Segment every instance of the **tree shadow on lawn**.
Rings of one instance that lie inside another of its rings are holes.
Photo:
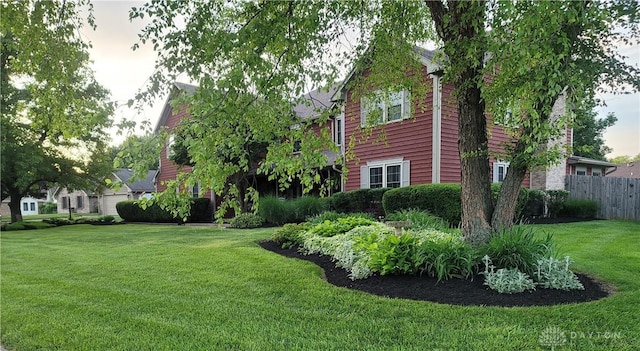
[[[320,255],[305,255],[300,253],[297,248],[282,249],[280,244],[270,241],[263,241],[258,243],[262,248],[287,257],[302,259],[315,263],[323,269],[327,281],[333,285],[362,291],[372,294],[392,298],[398,298],[427,301],[453,305],[498,306],[508,307],[517,306],[544,306],[584,302],[597,300],[609,296],[612,290],[604,284],[582,274],[576,274],[586,290],[574,290],[568,291],[538,288],[534,291],[512,294],[500,294],[484,285],[484,277],[480,275],[474,276],[472,280],[452,279],[439,282],[434,278],[417,275],[375,275],[368,278],[354,281],[349,278],[346,270],[336,267],[329,257]]]

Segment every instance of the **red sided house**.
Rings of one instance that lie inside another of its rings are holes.
[[[342,178],[340,190],[347,191],[364,188],[400,187],[431,183],[459,183],[461,179],[460,159],[458,149],[458,119],[457,102],[453,94],[453,85],[442,81],[441,67],[433,61],[434,51],[419,49],[416,53],[422,64],[423,79],[431,82],[431,86],[423,96],[411,96],[408,91],[395,92],[387,101],[373,104],[362,99],[355,99],[347,84],[356,72],[352,73],[341,85],[327,92],[314,91],[305,96],[311,101],[311,105],[298,105],[294,111],[302,118],[314,118],[318,108],[331,108],[339,111],[328,126],[344,157],[346,145],[353,136],[357,141],[362,134],[369,111],[378,110],[379,121],[373,128],[372,135],[364,141],[354,143],[352,152],[355,157],[347,162],[348,176]],[[586,167],[585,175],[605,175],[607,167],[615,166],[604,162],[571,156],[546,169],[534,170],[528,174],[522,185],[534,189],[564,189],[565,174],[581,174]],[[161,152],[160,167],[156,182],[158,191],[164,191],[162,183],[176,176],[177,168],[173,162],[167,159],[166,146]],[[171,132],[187,114],[183,111],[173,111],[168,102],[156,127],[156,133],[164,126]],[[502,128],[488,121],[487,125],[490,129],[489,148],[493,154],[503,151],[501,145],[509,139]],[[492,182],[502,182],[509,167],[508,162],[491,157]],[[327,176],[334,176],[341,171],[334,166],[337,155],[328,154]],[[564,99],[559,99],[553,107],[552,117],[564,115],[566,108]],[[192,92],[196,87],[176,82],[171,98],[179,91]],[[564,138],[553,143],[572,144],[572,131],[568,127]],[[278,187],[274,184],[259,185],[260,192],[272,193]],[[295,188],[289,196],[301,195],[301,190]],[[377,136],[384,132],[386,138],[381,143]],[[216,198],[210,194],[205,194],[209,198]]]
[[[388,100],[372,107],[363,99],[354,99],[344,84],[333,98],[343,105],[342,113],[335,119],[347,138],[353,135],[360,136],[367,119],[367,115],[372,108],[382,115],[367,142],[355,143],[354,149],[355,159],[347,162],[348,176],[344,184],[345,191],[363,188],[399,187],[411,185],[431,183],[456,183],[461,181],[460,159],[458,149],[458,119],[457,102],[453,94],[454,85],[442,82],[441,69],[433,60],[433,52],[426,50],[416,50],[423,65],[422,73],[423,79],[431,81],[431,87],[424,96],[410,96],[408,91],[395,92]],[[565,162],[561,168],[561,178],[554,185],[547,181],[549,171],[534,172],[536,177],[526,176],[523,186],[541,188],[564,188]],[[496,126],[491,129],[489,144],[490,151],[495,153],[501,150],[501,144],[509,139],[501,128]],[[505,177],[509,163],[492,157],[490,161],[492,166],[492,178],[494,182],[501,182]],[[383,132],[387,135],[385,142],[376,142],[377,135]],[[556,107],[558,115],[563,113],[564,104],[561,100]],[[571,133],[567,133],[567,143],[571,142]]]
[[[175,82],[154,131],[157,135],[163,128],[169,133],[169,137],[160,154],[159,169],[155,179],[156,189],[159,193],[165,190],[167,181],[175,179],[179,171],[186,172],[191,171],[191,167],[185,166],[181,168],[170,158],[169,150],[173,141],[172,132],[181,122],[185,118],[191,118],[185,108],[174,108],[169,102],[179,94],[193,94],[196,88],[192,85]],[[335,104],[331,99],[335,93],[335,89],[313,91],[303,96],[309,103],[296,105],[293,110],[299,118],[314,121],[319,117],[319,110],[333,108]],[[262,194],[274,194],[278,196],[290,198],[303,195],[302,186],[298,183],[294,182],[286,192],[280,192],[277,182],[268,180],[265,176],[255,174],[255,169],[253,171],[256,178],[257,190]],[[335,179],[339,192],[340,172],[335,166],[338,155],[331,151],[324,151],[328,161],[326,166],[322,171],[322,176]],[[200,194],[200,187],[196,184],[190,191],[194,197],[200,196],[210,199],[216,206],[220,204],[216,199],[216,194],[210,191]],[[332,135],[336,135],[334,123],[321,126],[313,122],[310,127],[319,133],[321,128],[331,128]],[[343,140],[342,135],[337,140]]]

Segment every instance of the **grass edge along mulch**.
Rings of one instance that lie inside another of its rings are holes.
[[[350,279],[346,270],[336,266],[330,257],[317,254],[305,255],[299,252],[297,247],[284,249],[276,242],[269,240],[258,241],[261,247],[272,252],[288,257],[306,260],[314,263],[323,269],[325,280],[336,286],[357,290],[384,297],[436,302],[437,303],[468,306],[499,306],[503,307],[524,306],[545,306],[593,301],[608,297],[614,289],[584,274],[576,273],[585,290],[572,290],[568,291],[537,288],[536,290],[513,294],[501,294],[483,285],[484,279],[481,275],[475,275],[472,280],[456,279],[451,279],[438,282],[436,278],[418,275],[375,275],[366,279],[354,280]]]

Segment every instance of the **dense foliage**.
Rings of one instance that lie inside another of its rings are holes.
[[[299,223],[303,222],[308,218],[319,214],[327,209],[327,199],[310,196],[305,196],[290,200],[279,198],[275,196],[261,196],[259,200],[259,204],[257,213],[264,219],[266,223],[277,225],[282,225],[288,223]]]
[[[331,196],[330,201],[331,210],[341,213],[353,213],[364,212],[369,213],[376,217],[384,215],[384,211],[382,207],[382,200],[384,193],[391,189],[387,188],[378,188],[374,189],[361,189],[337,193]]]
[[[168,223],[195,222],[211,222],[213,218],[212,207],[209,199],[203,198],[191,198],[190,215],[185,221],[181,218],[176,217],[169,211],[162,208],[156,203],[149,205],[143,204],[137,200],[133,200],[123,201],[116,204],[116,209],[119,215],[124,221],[131,222],[145,222]]]
[[[374,97],[376,89],[388,93],[399,88],[409,90],[414,97],[428,92],[429,80],[423,81],[418,73],[423,67],[415,55],[414,46],[430,41],[437,42],[444,82],[454,83],[458,110],[458,136],[461,162],[462,234],[472,243],[485,243],[493,229],[512,225],[519,187],[529,168],[547,165],[563,156],[564,148],[554,142],[566,129],[566,110],[552,116],[553,106],[561,98],[572,104],[602,85],[622,90],[638,90],[640,83],[638,69],[626,64],[616,52],[620,42],[637,41],[640,5],[633,1],[578,2],[574,1],[410,1],[246,2],[242,0],[206,3],[183,0],[158,0],[131,10],[130,19],[151,18],[140,35],[141,43],[152,42],[159,55],[147,90],[139,95],[142,101],[149,101],[166,91],[178,76],[199,82],[199,87],[186,101],[196,122],[191,129],[198,136],[189,143],[190,158],[199,170],[178,182],[202,181],[221,195],[231,176],[252,167],[243,157],[241,162],[229,163],[215,152],[220,145],[235,155],[246,154],[246,141],[279,140],[269,146],[257,171],[286,186],[297,177],[307,191],[322,181],[321,170],[328,162],[323,152],[328,146],[338,152],[327,131],[319,135],[307,128],[311,122],[286,118],[305,92],[318,88],[332,86],[350,70],[357,73],[368,70],[366,77],[357,74],[347,83],[354,98]],[[487,124],[486,114],[494,115],[495,123],[506,125],[512,139],[505,143],[500,157],[511,163],[495,207],[491,199],[488,139],[492,126]],[[359,133],[349,140],[349,148],[366,138],[366,133]],[[321,111],[317,123],[327,122],[331,111]],[[299,157],[290,157],[296,143],[301,147]],[[241,191],[228,191],[230,198],[241,198]]]
[[[568,199],[563,202],[562,207],[558,212],[558,216],[565,217],[588,218],[596,218],[599,207],[598,203],[593,200],[572,199]]]
[[[241,213],[232,219],[229,224],[231,228],[242,229],[249,229],[258,228],[262,226],[264,219],[258,215],[251,213]]]
[[[103,183],[103,179],[111,170],[112,165],[105,152],[109,137],[105,129],[111,125],[112,104],[108,101],[109,93],[95,80],[89,59],[89,44],[84,41],[80,34],[86,21],[94,28],[91,4],[86,0],[67,2],[30,0],[26,1],[3,1],[1,5],[0,38],[2,47],[0,81],[0,97],[1,181],[2,199],[10,197],[11,221],[21,221],[20,199],[29,194],[38,196],[39,192],[54,185],[95,190]]]
[[[391,213],[403,210],[415,209],[428,212],[445,220],[453,226],[459,226],[461,219],[461,188],[459,184],[426,184],[392,189],[385,193],[382,201],[385,213]]]

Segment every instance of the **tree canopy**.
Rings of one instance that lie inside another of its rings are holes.
[[[606,155],[613,150],[606,145],[603,136],[604,131],[609,127],[613,126],[617,120],[614,113],[610,113],[604,118],[598,118],[597,113],[595,109],[596,103],[592,95],[574,108],[575,119],[573,132],[573,155],[606,161]]]
[[[12,221],[21,220],[20,200],[24,195],[36,193],[40,188],[50,186],[54,183],[69,187],[87,187],[94,188],[101,183],[104,175],[111,170],[111,165],[104,152],[109,136],[104,132],[111,123],[112,104],[108,101],[109,92],[94,80],[89,64],[88,44],[83,41],[78,32],[85,19],[80,15],[84,9],[89,10],[88,23],[94,25],[89,2],[16,1],[12,2],[2,2],[0,32],[2,43],[1,73],[2,81],[1,93],[2,153],[2,198],[11,197],[10,205]]]
[[[314,163],[293,161],[290,142],[301,139],[309,145],[304,157],[321,154],[321,145],[313,135],[305,135],[305,128],[293,128],[283,116],[303,93],[317,87],[331,86],[349,70],[370,72],[347,83],[357,97],[371,95],[376,88],[390,91],[402,87],[415,92],[429,83],[416,81],[410,70],[419,64],[413,48],[432,40],[438,45],[445,81],[455,83],[459,117],[459,149],[461,158],[463,206],[462,230],[468,241],[476,243],[485,241],[492,230],[511,224],[519,187],[529,167],[548,165],[564,155],[561,147],[548,147],[549,141],[559,138],[570,116],[563,112],[552,119],[552,107],[561,97],[572,103],[602,83],[615,89],[639,89],[640,83],[637,68],[625,64],[615,50],[618,42],[638,41],[638,3],[633,1],[574,2],[506,1],[454,1],[276,2],[217,1],[212,3],[159,0],[131,10],[130,18],[154,17],[140,35],[142,42],[152,41],[159,53],[155,73],[150,80],[149,88],[138,97],[144,102],[166,90],[179,75],[184,74],[201,86],[187,103],[207,108],[198,118],[222,118],[228,121],[241,121],[248,110],[252,118],[246,121],[246,127],[259,133],[268,132],[284,141],[269,146],[263,172],[274,174],[281,180],[296,175],[310,183],[320,179],[309,167]],[[511,164],[495,209],[491,200],[487,118],[489,112],[499,121],[510,111],[513,141],[505,145],[505,157]],[[235,143],[226,135],[192,140],[190,153],[198,171],[185,178],[213,179],[219,174],[206,158],[206,151],[223,142]],[[239,105],[234,91],[257,96],[255,100]],[[268,109],[252,110],[252,106],[267,103]]]

